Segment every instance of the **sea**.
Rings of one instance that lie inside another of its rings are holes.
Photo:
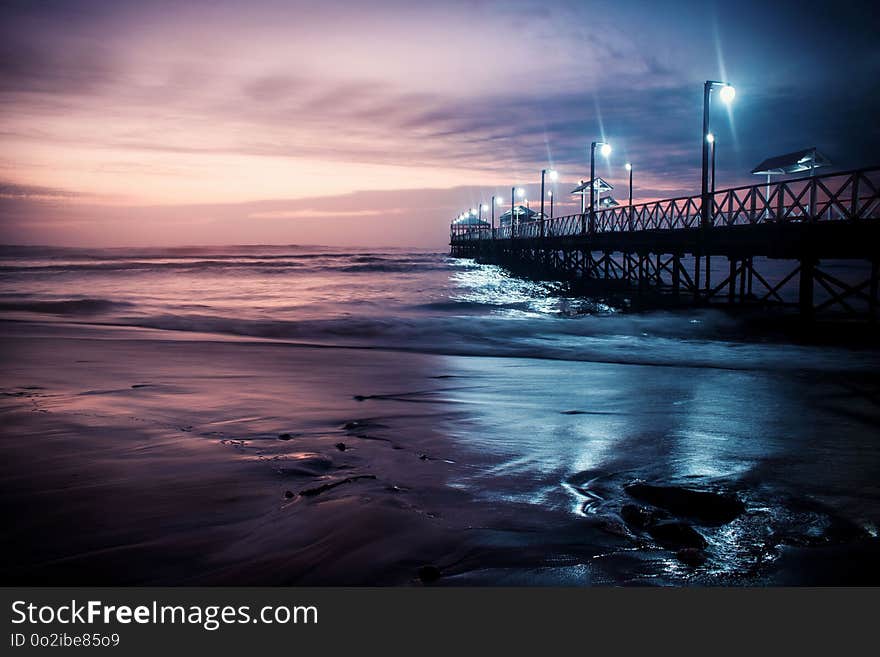
[[[876,584],[880,506],[880,348],[869,327],[857,339],[791,330],[792,321],[708,308],[637,309],[616,301],[576,296],[563,283],[521,279],[501,268],[431,250],[256,245],[223,247],[123,248],[0,247],[0,317],[4,421],[0,497],[13,556],[4,567],[5,582],[119,584],[637,585]],[[711,508],[733,504],[733,517],[713,517]]]

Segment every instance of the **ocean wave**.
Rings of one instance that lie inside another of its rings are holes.
[[[429,261],[406,259],[377,258],[365,261],[355,259],[353,264],[346,258],[329,258],[325,255],[320,262],[305,262],[299,259],[281,258],[274,259],[270,258],[250,259],[235,258],[202,260],[178,259],[168,261],[124,260],[27,264],[0,264],[0,274],[62,273],[73,274],[84,272],[151,272],[179,271],[196,274],[201,272],[210,273],[227,270],[233,271],[250,270],[261,274],[316,273],[325,272],[350,273],[426,271],[444,269],[448,266],[434,259]]]
[[[75,299],[49,301],[38,301],[34,300],[22,301],[0,301],[0,311],[7,312],[28,312],[58,315],[69,315],[73,316],[86,315],[95,315],[134,306],[134,304],[122,301],[114,301],[107,299],[89,298]]]
[[[174,315],[122,318],[108,323],[135,327],[253,338],[324,347],[383,349],[445,355],[543,359],[682,368],[708,368],[747,371],[872,371],[880,366],[880,357],[875,353],[848,349],[789,344],[733,341],[712,337],[718,326],[730,321],[715,311],[703,311],[699,320],[688,320],[670,313],[583,317],[576,320],[564,318],[512,318],[505,316],[414,316],[352,317],[304,320],[241,319],[203,315]]]

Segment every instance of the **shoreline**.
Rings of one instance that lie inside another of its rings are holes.
[[[818,474],[811,464],[794,461],[788,474],[765,469],[799,446],[748,439],[748,422],[739,447],[724,445],[725,417],[713,419],[662,398],[679,387],[684,400],[702,387],[664,370],[604,363],[447,356],[381,350],[266,349],[277,344],[254,341],[96,337],[103,329],[54,326],[43,337],[3,336],[7,367],[3,401],[2,496],[8,545],[17,546],[1,573],[5,583],[151,584],[546,585],[670,584],[715,585],[877,583],[878,542],[844,516],[880,518],[877,490],[858,504],[840,497],[847,486],[870,474],[878,457],[840,472],[814,492],[839,502],[796,512],[816,517],[799,524],[789,497]],[[669,486],[734,492],[746,500],[750,510],[728,527],[741,534],[730,542],[727,530],[693,525],[710,540],[708,565],[689,566],[620,517],[627,485],[638,478]],[[762,523],[775,523],[792,535],[754,557],[736,551],[762,533]],[[691,375],[751,384],[750,396],[768,390],[752,378],[785,376],[711,369]],[[583,378],[596,388],[554,391],[555,381]],[[532,381],[540,402],[517,394],[516,377]],[[644,400],[621,398],[617,391],[635,385]],[[781,476],[786,493],[761,490]],[[669,441],[693,420],[703,427]],[[851,412],[877,412],[859,401]],[[421,572],[430,565],[440,573],[435,580]],[[862,451],[863,438],[853,443],[853,459]],[[760,508],[777,503],[768,516]]]

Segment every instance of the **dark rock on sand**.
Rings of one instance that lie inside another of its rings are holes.
[[[632,536],[632,535],[624,524],[613,520],[605,519],[597,521],[596,525],[599,529],[609,534],[614,536],[628,538]]]
[[[732,521],[745,511],[745,505],[733,494],[722,494],[670,486],[658,486],[642,483],[634,483],[625,487],[625,491],[632,497],[648,504],[659,507],[679,516],[687,517],[706,525],[721,525]]]
[[[640,530],[644,530],[662,520],[670,518],[667,513],[656,509],[650,509],[636,505],[630,504],[626,504],[621,509],[620,516],[628,526]]]
[[[420,454],[418,458],[419,458],[419,460],[425,461],[430,460],[430,456],[429,458],[426,454]]]
[[[336,443],[335,447],[340,451],[346,451],[347,447],[345,443],[343,442],[338,442],[340,443]]]
[[[424,583],[430,583],[438,580],[442,574],[439,568],[436,566],[428,564],[421,567],[418,572],[419,579]]]
[[[293,498],[295,494],[292,491],[288,490],[284,492],[284,497],[287,499],[291,499]]]
[[[294,437],[289,433],[283,433],[278,435],[278,439],[284,441],[288,441],[292,439]]]
[[[701,549],[695,548],[681,548],[676,553],[676,558],[686,565],[693,567],[699,566],[705,563],[707,559],[705,552]]]
[[[706,547],[707,543],[704,537],[692,527],[686,523],[675,521],[662,521],[650,526],[647,530],[649,535],[657,541],[661,546],[671,549],[676,549],[693,548],[702,549]]]

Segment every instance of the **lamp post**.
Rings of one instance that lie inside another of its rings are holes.
[[[634,230],[633,213],[632,209],[633,187],[633,167],[631,163],[627,162],[625,165],[625,169],[629,175],[629,190],[628,211],[629,219],[628,228],[631,232]]]
[[[553,191],[549,189],[548,194],[548,195],[550,199],[550,219],[552,220],[554,216],[554,212]]]
[[[555,181],[558,177],[557,171],[553,170],[542,169],[541,174],[541,187],[540,196],[541,200],[540,209],[541,215],[540,222],[541,220],[540,236],[544,238],[545,222],[544,208],[545,186],[545,175],[549,173],[551,181]]]
[[[592,233],[595,231],[595,189],[596,185],[595,180],[595,151],[597,145],[601,146],[600,153],[607,158],[610,154],[612,150],[610,144],[602,141],[592,141],[590,151],[590,193],[589,232]]]
[[[495,230],[495,208],[496,204],[500,206],[502,204],[502,200],[500,196],[492,195],[491,223],[492,235],[494,240]]]
[[[525,193],[523,188],[512,187],[511,190],[511,237],[515,236],[514,235],[515,205],[515,197],[518,196],[522,199]]]
[[[730,104],[735,96],[735,88],[727,82],[707,80],[704,85],[703,106],[703,126],[701,138],[702,145],[701,180],[701,223],[704,228],[708,228],[710,224],[709,191],[708,177],[709,173],[709,146],[710,142],[708,138],[711,133],[709,125],[710,101],[712,89],[717,86],[721,88],[720,95],[723,102]]]
[[[711,132],[707,134],[706,139],[710,146],[711,151],[710,160],[711,161],[710,168],[710,191],[714,199],[715,185],[715,163],[716,141],[715,135]]]

